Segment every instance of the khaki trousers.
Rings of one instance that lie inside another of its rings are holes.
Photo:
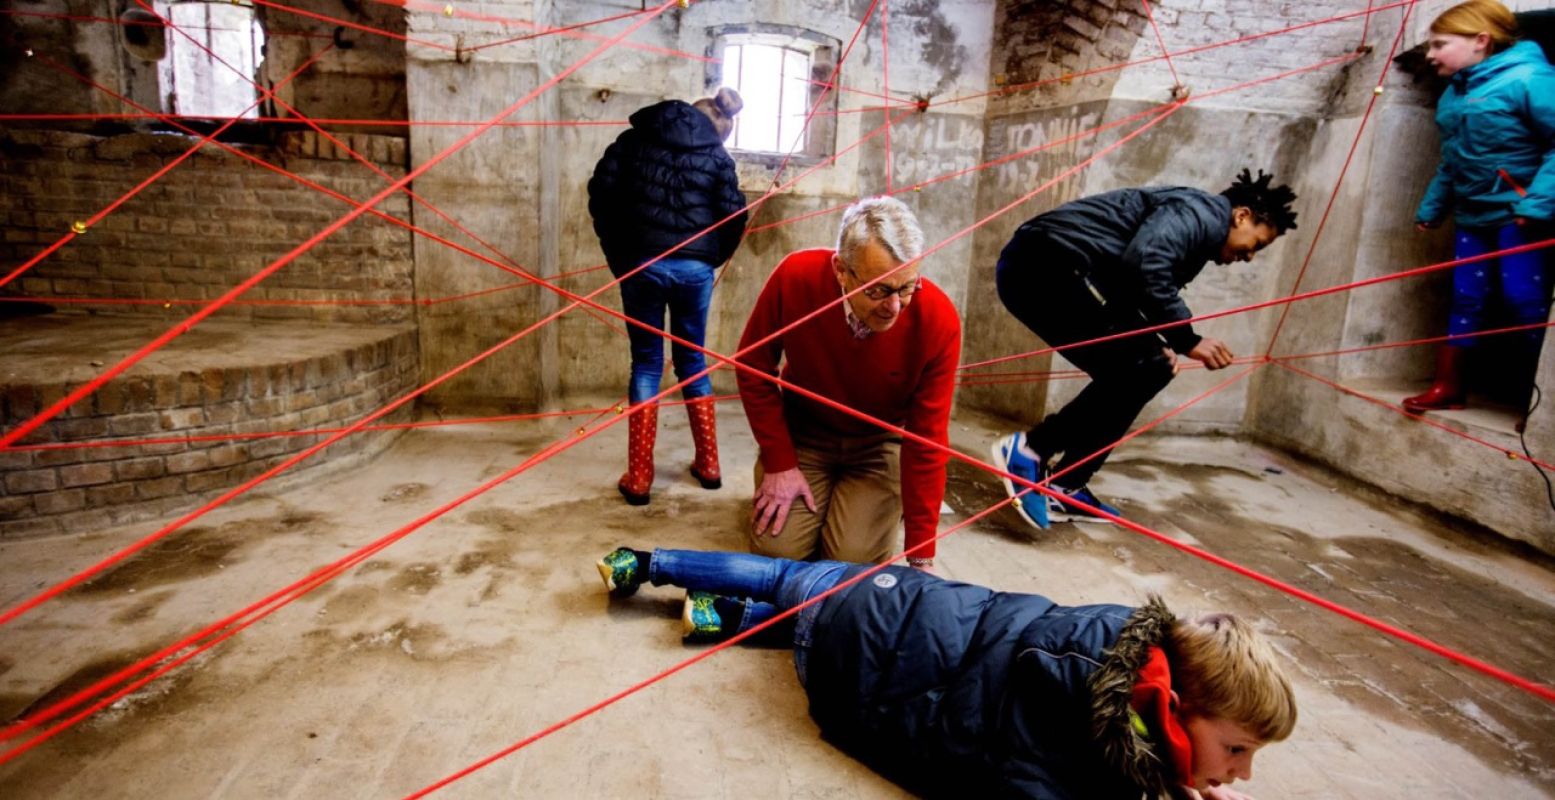
[[[861,438],[832,438],[821,440],[794,438],[799,469],[807,480],[818,510],[812,514],[801,497],[795,501],[778,536],[756,535],[752,526],[750,546],[754,554],[797,560],[816,558],[859,563],[880,563],[898,550],[902,513],[900,489],[900,441],[888,435]],[[761,484],[764,472],[758,458],[755,468],[756,486]]]

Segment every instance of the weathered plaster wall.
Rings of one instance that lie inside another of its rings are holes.
[[[1000,6],[1001,29],[1010,32],[993,58],[993,80],[1011,88],[990,105],[986,159],[1005,158],[1040,145],[1080,137],[993,169],[979,184],[979,206],[987,213],[1017,199],[1140,126],[1171,100],[1175,82],[1140,5],[1109,0],[1062,3],[1007,2]],[[974,281],[970,303],[1000,309],[975,321],[969,362],[1037,349],[1042,344],[1000,307],[991,278],[999,252],[1022,221],[1077,197],[1129,186],[1175,184],[1220,191],[1242,167],[1269,169],[1282,180],[1295,181],[1314,126],[1312,109],[1332,94],[1337,67],[1191,102],[1141,136],[1021,204],[1006,217],[979,232],[974,260],[983,279]],[[1264,40],[1172,59],[1190,98],[1346,53],[1358,39],[1358,21],[1352,38],[1335,35],[1321,43]],[[1184,294],[1189,306],[1199,314],[1262,300],[1275,290],[1270,280],[1295,249],[1291,236],[1248,265],[1209,266]],[[1288,12],[1236,15],[1236,22],[1205,30],[1202,11],[1179,13],[1171,3],[1151,4],[1163,38],[1173,51],[1299,22]],[[961,402],[1032,421],[1069,399],[1084,383],[1069,380],[1046,383],[967,387]],[[1167,425],[1175,430],[1232,432],[1240,428],[1249,384],[1240,383],[1195,406]],[[1257,317],[1234,317],[1198,326],[1201,333],[1223,339],[1240,355],[1259,352],[1263,327]],[[1142,415],[1149,420],[1205,391],[1228,375],[1187,370]],[[1007,373],[1071,369],[1066,361],[1042,355],[978,371]],[[1351,10],[1339,2],[1301,4],[1300,17],[1310,19]],[[1079,135],[1107,123],[1117,125],[1097,134]],[[1301,64],[1292,64],[1292,49],[1300,51]],[[1123,61],[1135,66],[1108,70]]]
[[[1325,461],[1391,492],[1481,524],[1549,552],[1555,550],[1555,529],[1543,482],[1529,465],[1508,460],[1505,454],[1282,369],[1265,369],[1255,380],[1246,431]],[[1420,234],[1413,230],[1413,213],[1437,164],[1433,89],[1396,69],[1388,69],[1385,86],[1359,143],[1302,286],[1311,290],[1385,275],[1451,258],[1450,230]],[[1274,354],[1322,352],[1443,335],[1450,277],[1446,272],[1377,285],[1293,305]],[[1395,402],[1419,389],[1432,373],[1432,347],[1412,347],[1302,360],[1296,366]],[[1382,67],[1371,61],[1353,72],[1333,113],[1316,131],[1303,177],[1302,193],[1326,200],[1335,185]],[[1503,448],[1521,452],[1509,411],[1497,416],[1472,411],[1431,413],[1429,418]],[[1528,421],[1527,439],[1536,456],[1549,459],[1548,443],[1555,442],[1555,414],[1542,406]],[[1422,3],[1405,26],[1402,50],[1424,42],[1430,20],[1451,3]],[[1390,41],[1401,26],[1399,13],[1379,14],[1373,28],[1380,41]],[[1555,376],[1555,348],[1545,347],[1538,379],[1543,387]],[[1297,262],[1285,262],[1278,283],[1286,293],[1295,280]],[[1516,11],[1532,10],[1543,3],[1510,3]],[[1270,334],[1278,315],[1265,314]]]
[[[486,237],[520,236],[513,246],[534,248],[517,259],[550,275],[571,273],[604,263],[587,212],[586,184],[598,157],[622,126],[548,128],[541,133],[487,134],[466,148],[482,169],[440,166],[417,181],[417,189],[440,187],[433,202]],[[716,72],[705,60],[718,29],[736,25],[794,26],[847,45],[870,3],[851,3],[840,14],[836,2],[707,2],[671,10],[619,47],[583,66],[524,110],[538,118],[623,122],[634,110],[666,98],[693,99],[710,94]],[[439,394],[444,401],[549,403],[578,392],[623,391],[630,361],[619,326],[579,310],[568,314]],[[973,96],[984,91],[992,27],[992,4],[965,0],[952,3],[898,2],[889,7],[892,98]],[[912,191],[913,184],[976,165],[981,156],[983,102],[979,97],[924,114],[898,115],[892,127],[892,188],[918,212],[928,241],[937,243],[972,224],[974,175],[944,181]],[[448,113],[447,101],[423,74],[439,69],[448,81],[484,85],[485,117],[521,96],[503,76],[538,66],[538,74],[557,74],[628,23],[620,21],[579,36],[556,36],[478,51],[468,64],[452,64],[447,53],[411,45],[409,58],[411,119]],[[753,232],[723,273],[709,315],[708,347],[723,352],[734,352],[749,309],[772,267],[789,251],[834,243],[838,213]],[[551,294],[530,286],[424,315],[423,348],[427,376],[437,375],[484,344],[560,307]],[[878,135],[807,176],[753,214],[753,226],[770,225],[886,190],[884,137]],[[837,146],[844,149],[884,123],[877,96],[885,93],[879,18],[869,24],[842,65],[834,127]],[[493,287],[513,279],[466,258],[435,254],[418,244],[418,288],[436,281],[466,292]],[[481,12],[562,27],[628,10],[622,3],[486,3]],[[961,301],[966,293],[972,239],[963,236],[927,258],[921,270]],[[816,164],[799,158],[778,176],[776,160],[738,155],[745,195],[754,201],[777,180],[791,181]],[[411,17],[411,31],[417,38],[447,42],[461,33],[472,46],[498,38],[488,26],[423,14]],[[586,295],[611,281],[608,271],[596,270],[560,280],[566,288]],[[451,137],[421,138],[412,139],[412,154],[419,164]],[[733,376],[724,370],[714,376],[720,391],[732,390]],[[597,301],[619,309],[619,293],[611,287]]]

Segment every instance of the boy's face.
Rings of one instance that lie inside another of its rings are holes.
[[[1189,716],[1184,721],[1184,727],[1192,747],[1192,787],[1199,790],[1230,783],[1236,780],[1251,780],[1253,754],[1265,744],[1243,726],[1228,719],[1197,716]]]
[[[1273,242],[1279,235],[1275,228],[1259,221],[1247,207],[1235,207],[1233,211],[1231,227],[1226,240],[1216,260],[1218,264],[1250,261],[1253,255]]]

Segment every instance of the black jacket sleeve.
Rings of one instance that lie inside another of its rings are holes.
[[[1192,212],[1178,204],[1167,204],[1158,208],[1144,221],[1122,254],[1123,275],[1137,289],[1134,300],[1144,319],[1150,326],[1189,319],[1193,315],[1180,296],[1176,276],[1177,268],[1202,251],[1204,235],[1203,224]],[[1161,330],[1160,334],[1178,354],[1185,354],[1202,340],[1187,323]]]
[[[618,204],[621,200],[622,159],[623,141],[633,132],[627,131],[609,146],[598,162],[587,186],[589,198],[588,206],[594,230],[604,252],[607,262],[614,266],[620,261],[614,251],[615,236],[619,236],[618,224],[619,220]]]
[[[718,219],[736,215],[721,225],[718,231],[718,259],[713,266],[722,266],[733,256],[744,236],[749,216],[744,209],[748,202],[739,188],[739,181],[734,160],[725,153],[719,159],[720,188],[717,209]]]

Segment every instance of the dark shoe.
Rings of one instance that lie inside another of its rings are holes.
[[[704,489],[713,490],[721,488],[721,474],[719,462],[716,428],[715,400],[709,397],[691,399],[686,403],[695,450],[694,462],[690,471]]]
[[[1063,489],[1055,485],[1063,499],[1057,497],[1049,498],[1048,517],[1055,521],[1084,521],[1110,524],[1112,520],[1069,502],[1068,497],[1117,517],[1121,517],[1120,510],[1101,501],[1086,487],[1073,490]]]
[[[645,570],[637,556],[631,549],[620,547],[600,559],[596,565],[609,592],[614,596],[623,597],[634,594],[641,584]]]
[[[656,443],[658,404],[653,404],[645,407],[633,414],[629,420],[629,444],[628,467],[618,483],[618,489],[630,505],[639,506],[648,504],[654,476],[654,448]]]
[[[1432,386],[1423,393],[1405,399],[1403,403],[1405,410],[1417,414],[1429,410],[1460,409],[1466,407],[1466,394],[1463,381],[1463,372],[1467,350],[1458,346],[1442,345],[1437,352],[1437,370]]]

